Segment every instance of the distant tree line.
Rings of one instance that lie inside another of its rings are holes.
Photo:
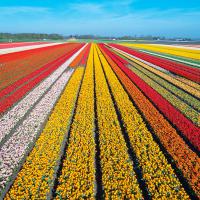
[[[61,35],[57,34],[48,34],[32,33],[19,33],[15,34],[9,33],[0,33],[0,39],[5,40],[24,40],[22,39],[31,40],[58,40],[63,39],[65,38]]]
[[[78,39],[84,39],[103,40],[145,40],[174,40],[187,41],[191,41],[191,39],[189,38],[167,38],[159,36],[153,36],[149,35],[145,36],[136,36],[138,35],[132,36],[125,36],[119,37],[107,36],[89,35],[71,35],[65,36],[58,34],[53,34],[35,33],[18,33],[14,34],[10,33],[0,33],[0,40],[14,40],[12,41],[19,40],[54,40],[71,39],[69,38]]]
[[[160,39],[165,40],[165,37],[161,37],[145,36],[130,36],[114,37],[110,36],[110,37],[103,36],[87,35],[75,35],[71,37],[74,37],[78,39],[109,39],[124,40],[136,40],[140,39],[149,40],[153,40]]]
[[[114,40],[112,39],[119,40],[176,40],[185,41],[189,41],[192,39],[188,38],[168,38],[160,36],[150,36],[152,35],[142,36],[144,35],[139,36],[135,35],[136,36],[124,36],[120,37],[106,36],[90,35],[70,35],[65,37],[66,39],[71,38],[82,39],[86,39],[103,40]]]

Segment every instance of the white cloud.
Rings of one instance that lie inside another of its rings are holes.
[[[101,4],[91,3],[74,3],[69,5],[69,9],[82,13],[82,12],[95,13],[101,13],[103,10],[103,6]]]

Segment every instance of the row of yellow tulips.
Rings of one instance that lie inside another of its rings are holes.
[[[128,151],[120,126],[114,106],[106,81],[99,58],[97,50],[95,50],[94,55],[95,76],[96,88],[96,98],[97,108],[98,124],[100,147],[100,151],[102,174],[102,179],[103,191],[106,199],[141,199],[142,195],[137,180],[135,173],[133,169],[133,164],[129,157]]]
[[[84,68],[78,68],[72,76],[64,91],[49,118],[47,123],[29,156],[27,158],[13,185],[10,190],[4,198],[8,200],[13,199],[46,199],[50,193],[53,185],[56,170],[58,166],[59,160],[61,156],[63,143],[67,134],[67,130],[70,123],[77,96],[80,83],[83,74]]]
[[[151,135],[141,117],[127,95],[110,66],[103,55],[101,55],[101,60],[103,64],[104,69],[113,94],[121,115],[125,127],[126,127],[130,142],[134,150],[139,161],[139,163],[143,173],[143,177],[146,181],[148,189],[153,199],[187,199],[189,198],[175,174],[171,166],[167,161],[159,147],[153,139],[152,135]]]
[[[66,150],[66,157],[63,161],[63,165],[62,169],[61,174],[58,180],[58,186],[56,192],[56,199],[84,199],[82,198],[91,199],[95,199],[95,164],[94,166],[95,158],[95,151],[94,128],[94,91],[93,68],[93,47],[92,45],[90,52],[85,72],[78,99],[76,111],[70,132],[69,144]]]
[[[181,82],[186,84],[199,90],[200,90],[200,85],[197,83],[185,78],[180,76],[176,76],[175,79],[181,81]]]
[[[183,48],[179,48],[171,46],[172,47],[168,46],[155,45],[147,44],[129,44],[127,43],[123,45],[136,48],[144,49],[156,52],[164,53],[174,55],[188,58],[196,60],[200,60],[200,50],[195,50]]]

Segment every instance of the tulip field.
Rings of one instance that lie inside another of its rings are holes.
[[[200,49],[189,46],[182,46],[147,44],[117,43],[58,43],[33,42],[29,43],[0,44],[0,199],[10,200],[41,199],[56,199],[60,200],[69,199],[134,199],[138,200],[147,199],[200,199]]]

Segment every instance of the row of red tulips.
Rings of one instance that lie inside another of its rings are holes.
[[[126,47],[119,45],[113,44],[110,46],[114,45],[117,49],[118,48],[124,47],[124,50],[128,51],[128,49],[131,54],[137,54],[137,56],[144,56],[144,58],[152,60],[153,59],[154,61],[154,59],[162,62],[167,65],[172,66],[187,72],[194,74],[199,74],[200,72],[200,70],[196,68],[194,68],[190,66],[180,63],[179,63],[172,61],[162,58],[150,55],[146,53],[140,52],[133,49],[131,49],[127,47]]]
[[[8,96],[1,101],[0,112],[1,113],[5,112],[5,111],[18,101],[29,91],[48,76],[54,71],[83,46],[85,44],[80,44],[79,46],[74,49],[70,52],[64,55],[50,63],[49,63],[32,73],[21,79],[17,81],[13,84],[9,86],[0,92],[0,97],[1,97],[10,93],[12,93],[12,94]]]
[[[187,78],[196,82],[200,83],[200,70],[198,69],[193,68],[180,63],[178,63],[164,59],[165,58],[159,58],[145,53],[139,52],[135,50],[116,44],[111,44],[111,46],[119,49],[123,51],[139,58],[156,65],[167,70],[171,72]]]
[[[152,88],[138,76],[134,73],[128,68],[124,65],[122,64],[123,60],[121,57],[116,58],[114,54],[103,45],[100,45],[104,50],[116,63],[125,73],[144,93],[148,98],[152,100],[159,110],[164,114],[166,118],[170,120],[182,133],[199,151],[200,149],[200,128],[197,127],[188,119],[178,110],[171,105],[173,104],[170,103],[157,92]]]
[[[77,43],[68,43],[64,45],[57,45],[57,47],[53,46],[50,48],[41,50],[41,48],[37,49],[39,51],[33,52],[29,52],[28,50],[23,53],[20,52],[20,56],[19,57],[19,52],[7,54],[6,55],[0,55],[0,62],[1,68],[0,75],[1,79],[0,86],[0,90],[1,90],[12,84],[23,77],[24,77],[36,70],[40,68],[48,63],[52,62],[63,55],[67,54],[68,53],[80,45]]]
[[[6,95],[7,95],[16,89],[21,85],[25,83],[36,76],[40,73],[41,73],[45,71],[51,67],[59,61],[64,60],[65,60],[67,56],[68,58],[68,54],[66,55],[64,55],[58,58],[52,62],[50,62],[46,64],[40,68],[34,71],[28,75],[18,80],[12,84],[0,91],[0,99],[4,97]]]

